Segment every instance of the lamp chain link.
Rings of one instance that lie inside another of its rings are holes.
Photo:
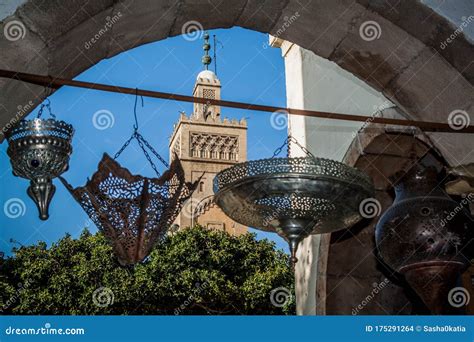
[[[169,165],[164,159],[149,143],[138,131],[139,126],[138,122],[137,111],[138,93],[136,93],[134,107],[134,120],[135,122],[133,126],[134,131],[131,136],[124,144],[119,151],[115,154],[114,159],[117,159],[122,153],[130,144],[133,139],[136,139],[146,158],[159,178],[160,174],[156,165],[153,161],[147,149],[166,167],[169,168]],[[144,104],[143,97],[140,95],[141,101],[141,105],[143,108]]]
[[[300,144],[297,139],[290,135],[285,139],[285,140],[283,144],[280,147],[276,149],[272,157],[270,158],[274,158],[280,154],[283,150],[286,145],[287,149],[287,156],[289,157],[291,154],[291,142],[295,143],[308,157],[313,157],[311,158],[317,159],[308,149]]]
[[[51,103],[49,99],[45,99],[45,101],[46,103],[41,104],[40,108],[37,115],[38,120],[43,114],[45,107],[48,111],[50,116],[54,119],[56,119],[56,115],[54,114],[53,113],[51,109]]]

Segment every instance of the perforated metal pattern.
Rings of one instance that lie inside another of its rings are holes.
[[[284,228],[295,231],[295,226],[299,226],[297,233],[303,237],[312,234],[328,232],[345,228],[360,220],[359,205],[362,200],[373,195],[374,190],[373,185],[369,177],[359,171],[344,164],[325,159],[311,158],[273,158],[242,163],[222,171],[214,178],[214,190],[216,194],[216,202],[228,216],[238,222],[258,229],[277,232],[287,239],[289,234],[282,232]]]
[[[63,182],[91,219],[104,234],[112,244],[119,261],[123,265],[134,264],[141,261],[147,256],[158,239],[164,235],[180,211],[183,203],[191,196],[199,181],[192,184],[184,182],[184,172],[179,159],[175,158],[168,171],[159,178],[148,178],[133,175],[111,158],[105,154],[99,165],[98,170],[85,186],[74,189],[62,178]]]
[[[74,131],[72,125],[66,123],[66,122],[53,119],[39,119],[37,118],[32,120],[21,120],[9,133],[8,137],[9,141],[15,141],[26,137],[35,136],[48,137],[48,136],[60,138],[70,142],[72,138]]]
[[[327,159],[319,158],[302,157],[300,158],[274,158],[251,161],[238,164],[219,173],[216,177],[214,183],[214,191],[217,192],[221,189],[233,183],[248,177],[293,173],[308,174],[328,177],[332,177],[339,180],[359,184],[364,187],[370,188],[373,187],[371,179],[365,174],[342,163]]]
[[[32,179],[43,177],[50,179],[56,177],[65,171],[68,167],[69,157],[72,152],[71,142],[74,130],[70,124],[52,119],[45,120],[41,119],[35,119],[33,120],[23,120],[14,128],[9,133],[7,137],[9,145],[7,152],[10,158],[14,174],[23,178]]]
[[[394,203],[389,207],[381,217],[376,228],[376,241],[379,252],[385,263],[396,271],[400,271],[409,268],[428,262],[452,262],[469,263],[474,256],[473,242],[474,234],[474,221],[466,208],[449,197],[443,190],[438,181],[436,169],[417,164],[403,176],[395,186],[396,196]],[[468,201],[464,201],[465,206]]]

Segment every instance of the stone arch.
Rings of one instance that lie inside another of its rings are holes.
[[[408,2],[373,0],[339,0],[328,2],[319,1],[277,0],[256,1],[242,0],[215,1],[127,0],[76,1],[68,4],[38,0],[19,0],[19,6],[12,6],[10,15],[0,22],[0,31],[4,31],[6,23],[17,20],[23,25],[25,34],[21,40],[0,39],[1,67],[11,70],[72,78],[101,60],[140,45],[178,35],[191,26],[208,29],[238,26],[272,34],[295,43],[336,63],[380,91],[401,109],[405,116],[417,119],[445,122],[452,110],[463,110],[473,117],[474,105],[474,66],[472,59],[474,46],[462,33],[443,49],[441,45],[457,28],[447,19],[422,2]],[[0,124],[3,128],[10,122],[24,116],[17,108],[32,102],[36,105],[45,97],[42,87],[0,78]],[[471,144],[462,144],[463,136],[451,134],[432,134],[433,141],[452,165],[474,161]],[[374,39],[362,39],[359,29],[366,22],[375,22],[381,33]],[[473,5],[469,0],[462,0],[463,5],[472,9]]]

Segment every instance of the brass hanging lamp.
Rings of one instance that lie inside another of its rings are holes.
[[[274,154],[273,158],[245,162],[226,169],[217,174],[214,180],[215,201],[230,218],[242,224],[264,231],[275,232],[286,240],[289,244],[293,264],[297,262],[296,253],[299,243],[310,234],[328,233],[350,227],[363,218],[359,211],[359,204],[365,199],[374,196],[374,186],[371,179],[359,170],[329,159],[317,158],[290,136]],[[297,144],[308,156],[297,158],[275,158],[281,151],[285,145],[289,147],[290,142]]]
[[[52,181],[55,178],[59,176],[67,170],[70,156],[72,152],[72,147],[71,143],[74,132],[73,126],[63,121],[57,120],[51,109],[50,102],[47,98],[46,103],[42,104],[38,113],[37,117],[31,120],[22,120],[12,129],[7,133],[8,147],[7,151],[12,167],[14,176],[25,178],[30,180],[30,185],[27,191],[28,195],[35,203],[39,211],[39,216],[41,220],[47,220],[49,217],[49,205],[56,189]],[[41,119],[44,109],[47,109],[51,117],[48,119]]]

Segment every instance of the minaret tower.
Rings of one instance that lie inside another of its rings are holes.
[[[221,118],[221,107],[217,105],[194,103],[193,112],[189,117],[184,112],[175,126],[170,141],[170,155],[172,159],[176,155],[181,160],[185,173],[186,181],[194,182],[202,176],[200,183],[190,199],[185,204],[175,223],[183,228],[198,224],[211,229],[223,230],[235,235],[246,232],[248,228],[228,218],[213,201],[213,180],[216,174],[222,170],[247,160],[247,124],[245,120]],[[193,97],[221,100],[221,84],[215,73],[208,69],[212,59],[208,53],[211,47],[209,43],[209,35],[207,31],[204,35],[204,42],[203,49],[205,53],[201,60],[205,68],[197,76],[193,91]]]

